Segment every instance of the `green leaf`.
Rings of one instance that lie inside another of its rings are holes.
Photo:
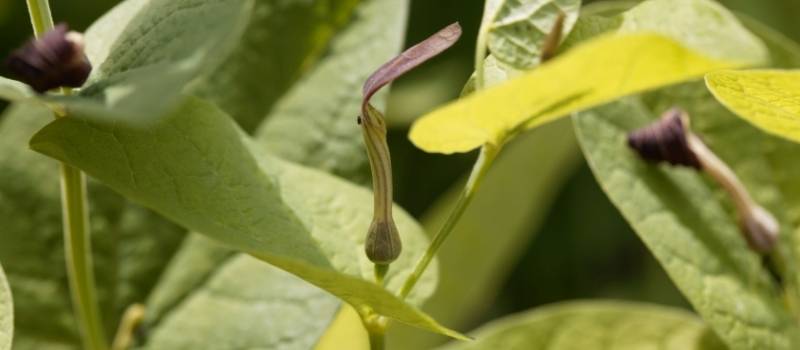
[[[179,110],[145,129],[132,128],[110,122],[96,121],[77,115],[55,121],[34,136],[31,145],[35,150],[77,166],[134,201],[144,203],[177,222],[237,249],[244,251],[298,276],[339,297],[359,309],[370,308],[381,314],[418,327],[456,337],[461,335],[441,326],[428,316],[368,280],[372,278],[371,265],[363,253],[363,241],[370,219],[371,196],[368,191],[322,173],[290,164],[268,155],[251,153],[254,147],[226,115],[211,105],[194,99],[187,99]],[[398,208],[397,223],[403,235],[407,253],[394,263],[388,277],[388,289],[397,289],[427,244],[422,232],[413,219]],[[423,290],[416,297],[431,292]]]
[[[468,151],[487,143],[495,144],[502,141],[507,134],[539,125],[570,113],[592,107],[625,95],[693,78],[712,70],[736,66],[737,64],[705,57],[688,50],[676,42],[662,36],[646,34],[607,36],[593,40],[570,51],[539,68],[503,84],[483,90],[437,110],[423,117],[412,126],[410,137],[417,147],[429,152],[450,153]]]
[[[377,67],[394,57],[400,50],[403,40],[408,2],[396,0],[372,0],[362,2],[355,13],[352,22],[334,37],[328,53],[309,74],[292,87],[276,104],[273,111],[256,132],[256,139],[268,150],[290,161],[311,166],[346,178],[359,183],[367,183],[369,169],[360,129],[354,126],[360,111],[361,85]],[[383,92],[371,102],[379,109],[383,104]]]
[[[440,267],[439,286],[431,298],[424,303],[422,308],[441,322],[459,327],[470,327],[491,303],[501,284],[543,220],[566,174],[576,166],[578,151],[569,120],[561,120],[521,136],[507,147],[494,163],[470,206],[454,229],[453,240],[444,245],[438,254]],[[436,202],[423,218],[422,222],[427,232],[434,233],[441,227],[463,187],[462,180]],[[417,332],[411,328],[390,328],[389,345],[402,349],[418,349],[429,348],[442,340],[426,333]]]
[[[285,159],[331,172],[359,182],[366,181],[366,158],[358,128],[352,127],[360,106],[360,84],[374,68],[395,55],[401,47],[407,5],[406,1],[386,0],[362,1],[348,25],[336,34],[327,53],[307,76],[298,82],[276,105],[275,110],[257,130],[257,141],[270,151]],[[205,295],[209,289],[208,279],[237,278],[242,276],[228,276],[243,268],[254,274],[275,275],[275,268],[253,259],[248,259],[203,237],[194,234],[184,244],[178,254],[173,260],[148,301],[146,327],[163,335],[183,332],[208,333],[199,328],[204,324],[187,324],[183,322],[160,322],[164,315],[187,315],[184,308],[197,309],[214,307],[215,299],[206,297],[197,302],[195,295]],[[239,308],[215,308],[215,315],[229,320],[228,327],[239,330],[226,335],[227,338],[245,337],[252,343],[267,342],[280,327],[250,327],[254,320]],[[307,322],[307,317],[294,320],[282,319],[282,327],[297,327],[285,340],[318,339],[326,328]],[[272,289],[280,292],[281,284],[262,285],[254,283],[245,285],[233,283],[226,286],[223,293],[234,296],[231,300],[254,301],[246,296]],[[334,310],[329,313],[318,310],[312,313],[321,320],[331,320]],[[231,260],[240,260],[240,269],[225,268]],[[308,293],[316,293],[317,289],[307,283],[304,287]],[[221,349],[223,345],[209,342],[208,349]],[[424,283],[432,284],[425,289],[431,290],[436,280],[429,278]],[[299,341],[299,348],[309,348],[307,342]],[[275,303],[268,298],[257,300],[262,303]],[[356,326],[361,327],[361,320],[355,315]],[[331,94],[330,86],[342,87]],[[147,343],[152,348],[160,348],[154,343]],[[200,344],[193,344],[192,348],[202,348]],[[329,296],[337,306],[339,301]]]
[[[775,70],[759,70],[755,71],[726,71],[714,72],[706,76],[706,84],[717,99],[732,111],[760,129],[796,142],[800,142],[800,71],[791,70],[787,71]]]
[[[761,39],[765,44],[769,52],[769,66],[783,68],[800,67],[800,44],[768,26],[744,14],[736,13],[739,19],[746,28]]]
[[[779,175],[774,162],[779,154],[770,154],[772,140],[739,122],[711,99],[700,84],[688,84],[648,95],[649,107],[636,98],[630,98],[579,114],[574,120],[579,141],[593,171],[604,190],[664,268],[676,285],[705,320],[732,349],[768,348],[773,349],[795,349],[800,343],[796,323],[785,307],[781,293],[771,281],[758,255],[749,249],[737,225],[731,203],[718,186],[693,170],[652,165],[642,161],[625,144],[626,133],[645,124],[666,108],[675,105],[685,108],[693,118],[692,127],[737,173],[756,199],[771,210],[781,222],[784,240],[790,230],[785,221],[786,213],[780,209],[781,197],[777,181],[787,174]]]
[[[580,301],[549,305],[493,321],[473,333],[477,341],[457,343],[440,348],[449,350],[464,349],[529,349],[552,350],[581,349],[609,349],[620,350],[631,349],[699,350],[726,349],[719,341],[697,317],[683,310],[643,303],[608,301]]]
[[[751,64],[762,64],[767,62],[769,55],[763,43],[743,26],[736,17],[722,6],[712,0],[651,0],[645,1],[629,10],[610,17],[594,16],[579,19],[571,36],[567,38],[563,46],[567,48],[601,32],[612,31],[616,33],[656,32],[680,42],[689,48],[716,59],[734,59]]]
[[[53,119],[52,112],[39,105],[21,104],[9,107],[0,124],[0,220],[3,224],[3,232],[0,236],[0,257],[6,270],[11,288],[15,294],[16,322],[15,350],[37,349],[79,349],[80,345],[68,289],[63,245],[57,163],[27,149],[30,136]],[[150,212],[126,202],[123,198],[94,182],[90,182],[91,217],[95,266],[99,297],[107,330],[115,330],[117,319],[129,304],[142,301],[154,284],[162,268],[182,238],[179,228]]]
[[[227,57],[242,34],[246,17],[253,8],[252,0],[223,0],[219,1],[201,0],[130,0],[119,5],[90,27],[86,35],[87,54],[94,66],[90,79],[77,96],[52,98],[53,102],[63,104],[69,113],[78,113],[102,119],[114,119],[134,124],[143,123],[164,113],[176,104],[184,87],[201,73],[215,68]]]
[[[1,98],[7,101],[23,101],[31,98],[35,96],[35,94],[30,87],[25,84],[18,81],[0,77],[0,98]]]
[[[221,66],[201,80],[195,90],[200,96],[210,99],[238,121],[246,131],[251,132],[256,128],[279,97],[319,59],[336,31],[347,22],[359,0],[329,0],[317,1],[289,0],[285,1],[255,1],[255,7],[251,11],[244,37],[236,43],[236,48]],[[398,21],[403,18],[402,13],[398,13]],[[354,46],[364,44],[358,41]]]
[[[223,261],[213,274],[194,287],[192,293],[177,306],[171,309],[158,324],[149,324],[150,334],[144,349],[200,349],[217,350],[251,348],[268,349],[310,349],[329,324],[340,304],[338,299],[294,276],[244,254],[236,254]],[[176,268],[193,269],[191,264],[199,261],[192,259],[184,260],[179,255],[172,266]],[[203,336],[186,336],[187,332]],[[208,240],[196,235],[196,240]],[[198,244],[216,244],[209,241]],[[264,317],[271,314],[276,317]]]
[[[489,0],[485,10],[489,15],[483,21],[489,21],[487,46],[495,59],[516,69],[531,69],[540,63],[541,47],[547,35],[551,32],[559,13],[563,13],[565,16],[561,30],[565,37],[569,33],[577,19],[581,0],[525,0],[521,1],[501,0]]]
[[[14,322],[13,323],[14,310],[11,293],[2,267],[0,265],[0,350],[11,350],[13,336]]]

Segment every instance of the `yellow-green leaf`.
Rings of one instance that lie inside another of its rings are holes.
[[[735,67],[737,63],[705,57],[689,50],[673,40],[654,34],[633,34],[604,36],[577,47],[551,62],[518,78],[497,86],[489,88],[448,105],[425,116],[412,126],[410,138],[420,148],[429,152],[448,153],[469,151],[487,143],[498,143],[509,133],[539,125],[565,115],[607,102],[625,95],[694,78],[713,70]]]
[[[729,109],[752,124],[768,132],[800,143],[800,70],[788,70],[784,71],[776,70],[736,71],[727,70],[711,73],[706,76],[706,82],[707,86],[718,100]]]

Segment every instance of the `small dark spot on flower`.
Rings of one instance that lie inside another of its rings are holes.
[[[359,116],[361,115],[357,116],[357,124],[360,125],[361,125],[362,121],[361,120],[361,116]]]

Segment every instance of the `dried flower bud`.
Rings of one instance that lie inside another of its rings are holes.
[[[542,44],[541,55],[540,59],[542,63],[551,59],[555,56],[563,35],[563,29],[566,16],[564,12],[559,10],[559,12],[550,31],[546,36]]]
[[[9,71],[20,80],[28,84],[36,91],[40,93],[59,87],[81,87],[88,77],[92,67],[84,53],[84,48],[82,35],[76,32],[70,32],[67,25],[62,23],[43,35],[41,38],[29,41],[21,48],[13,52],[6,61]]]
[[[666,112],[659,121],[638,130],[631,132],[628,136],[628,143],[630,147],[637,151],[642,158],[652,162],[665,161],[674,165],[685,165],[703,171],[713,178],[730,196],[737,210],[740,229],[749,246],[755,251],[762,254],[769,253],[774,247],[778,240],[780,229],[778,222],[771,214],[752,199],[744,186],[730,168],[706,146],[698,136],[690,132],[688,128],[688,115],[680,109],[674,108]]]
[[[365,244],[365,251],[368,258],[376,264],[388,264],[394,261],[400,255],[402,248],[401,240],[396,226],[391,217],[387,220],[373,220],[368,232]]]
[[[700,169],[700,164],[695,154],[689,149],[686,134],[688,130],[688,122],[685,112],[677,108],[672,108],[663,114],[660,120],[628,134],[628,145],[638,152],[640,156],[646,160],[653,162],[665,161],[672,165],[681,165]]]

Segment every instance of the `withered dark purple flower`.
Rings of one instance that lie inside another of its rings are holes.
[[[628,136],[628,145],[636,151],[642,158],[652,162],[667,162],[671,164],[688,166],[704,172],[713,178],[730,196],[738,212],[738,221],[744,237],[751,248],[758,253],[767,254],[773,250],[779,239],[780,225],[772,214],[753,200],[747,190],[730,167],[721,159],[696,135],[689,129],[688,114],[679,108],[673,108],[664,113],[661,119],[648,126],[632,132]]]
[[[460,37],[462,33],[461,26],[457,22],[449,25],[425,40],[409,48],[377,69],[367,80],[363,87],[362,115],[367,114],[366,106],[369,102],[370,98],[382,87],[414,68],[434,57],[453,45]]]
[[[681,165],[700,169],[700,164],[696,156],[689,148],[686,135],[687,131],[687,120],[686,113],[678,108],[673,108],[663,114],[661,119],[640,129],[631,132],[628,136],[628,145],[637,151],[642,158],[652,162],[659,162],[664,161],[672,165]]]
[[[68,26],[63,23],[58,25],[38,39],[32,39],[22,47],[14,51],[6,60],[6,66],[15,77],[31,86],[37,93],[43,93],[51,89],[62,87],[81,87],[90,74],[92,67],[84,53],[82,36],[78,33],[69,31]]]

